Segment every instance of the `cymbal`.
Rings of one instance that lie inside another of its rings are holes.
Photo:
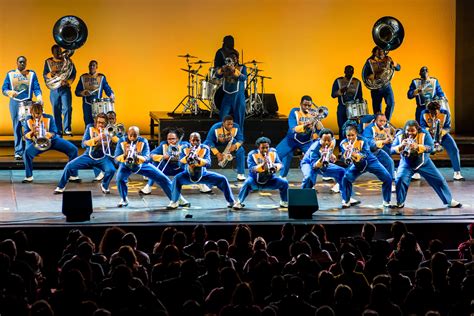
[[[262,72],[265,70],[257,68],[253,68],[249,67],[250,68],[246,68],[250,71],[255,71]]]
[[[198,75],[198,70],[190,70],[182,68],[181,69],[181,70],[192,74],[195,75],[202,77],[204,77],[203,75],[199,74]]]
[[[205,61],[200,60],[196,62],[192,62],[191,64],[208,64],[211,62]]]
[[[188,53],[185,55],[179,55],[176,57],[187,58],[198,58],[195,56],[193,56]]]
[[[258,75],[256,77],[263,79],[273,79],[271,77]]]
[[[243,64],[255,64],[262,63],[264,62],[255,61],[257,60],[254,60],[246,62]]]

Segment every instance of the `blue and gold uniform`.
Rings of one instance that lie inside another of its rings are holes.
[[[429,77],[426,81],[420,78],[413,79],[408,90],[407,95],[408,99],[412,99],[415,98],[416,102],[416,108],[415,117],[416,121],[420,124],[422,123],[421,114],[422,111],[425,110],[428,103],[436,97],[439,98],[444,98],[445,95],[437,79],[433,77]],[[421,93],[415,94],[415,91],[421,88],[422,89]]]
[[[107,191],[110,183],[115,173],[116,169],[112,160],[108,155],[108,153],[104,153],[104,147],[101,141],[96,141],[94,138],[98,136],[101,131],[91,124],[89,124],[86,128],[82,141],[82,147],[86,149],[82,155],[69,162],[65,167],[64,171],[58,186],[59,189],[64,189],[68,181],[69,177],[74,175],[78,170],[96,167],[100,169],[104,172],[104,177],[102,183],[102,187]],[[118,138],[116,136],[111,139],[112,142],[117,142]]]
[[[206,139],[204,143],[210,147],[211,152],[215,155],[218,153],[223,151],[232,138],[232,144],[234,144],[237,149],[235,153],[237,165],[237,174],[245,174],[245,153],[244,149],[242,145],[244,140],[242,131],[238,124],[234,123],[230,131],[227,131],[224,127],[222,121],[213,125],[209,131]]]
[[[136,160],[131,164],[127,163],[125,155],[126,149],[131,143],[127,135],[121,138],[115,150],[115,158],[120,164],[117,174],[116,179],[119,193],[123,201],[127,201],[128,189],[127,183],[129,176],[133,173],[142,175],[157,183],[163,190],[170,200],[172,196],[171,191],[171,181],[164,175],[162,171],[158,170],[155,166],[148,162],[150,153],[148,141],[139,135],[133,143],[136,149]]]
[[[50,99],[53,109],[53,113],[58,132],[59,135],[63,135],[63,129],[65,133],[70,133],[72,130],[71,126],[72,118],[72,101],[71,86],[76,76],[76,69],[73,63],[72,66],[73,68],[70,77],[66,80],[66,84],[50,91]],[[64,59],[58,59],[51,57],[46,59],[44,65],[43,76],[45,80],[53,77],[53,73],[59,73],[63,67],[66,60]],[[64,116],[64,125],[63,122],[62,116]]]
[[[288,119],[289,128],[286,136],[276,147],[277,152],[283,164],[280,174],[282,177],[286,177],[289,171],[294,150],[298,148],[304,153],[306,152],[311,145],[311,142],[316,139],[319,129],[315,130],[305,127],[304,124],[313,119],[313,115],[309,112],[305,114],[300,107],[291,109]]]
[[[389,132],[387,128],[380,128],[374,121],[365,128],[362,135],[368,140],[372,151],[375,156],[385,168],[393,178],[394,172],[394,162],[390,154],[391,144],[386,142],[387,140],[391,140],[392,137]]]
[[[201,143],[197,148],[191,146],[185,147],[181,153],[180,162],[183,165],[184,171],[176,175],[173,180],[172,187],[172,202],[177,203],[181,193],[182,186],[186,184],[205,184],[210,187],[217,186],[224,194],[226,200],[231,206],[234,202],[234,198],[227,178],[217,173],[206,170],[210,165],[211,160],[210,157],[210,150],[208,146]],[[188,164],[187,157],[192,149],[195,153],[196,157],[200,158],[199,162],[197,161],[193,164]]]
[[[75,90],[75,95],[83,98],[83,116],[86,127],[89,124],[93,123],[92,108],[92,104],[94,99],[98,99],[102,98],[103,92],[109,97],[113,96],[113,92],[106,79],[105,75],[98,73],[92,74],[86,73],[81,75],[77,86]],[[82,96],[81,93],[85,90],[91,92],[91,95],[87,96]]]
[[[429,130],[431,137],[434,138],[435,128],[435,124],[436,120],[439,120],[440,132],[440,143],[446,150],[450,158],[454,172],[460,172],[461,168],[460,161],[460,157],[459,150],[453,138],[449,133],[451,128],[451,120],[450,113],[443,109],[437,111],[436,117],[431,116],[430,112],[427,110],[423,110],[421,113],[421,127]]]
[[[452,196],[446,181],[434,164],[430,158],[430,153],[432,152],[434,144],[431,136],[426,130],[422,129],[416,135],[414,139],[418,146],[416,150],[411,150],[409,156],[401,155],[396,177],[395,182],[396,182],[397,204],[400,207],[404,205],[411,179],[414,173],[419,173],[425,178],[428,183],[436,192],[444,204],[450,204],[452,200]],[[402,141],[408,137],[402,132],[397,135],[391,148],[392,154],[399,154],[403,152]]]
[[[357,101],[355,100],[363,101],[361,82],[357,79],[353,77],[349,79],[343,76],[336,79],[333,84],[331,94],[332,98],[338,98],[337,117],[337,121],[340,135],[344,124],[348,120],[347,113],[346,103],[352,101]],[[348,88],[344,94],[340,93],[341,88]]]
[[[55,150],[63,153],[67,155],[70,161],[76,158],[78,154],[78,148],[72,143],[61,138],[57,134],[57,130],[52,116],[48,114],[42,114],[42,117],[37,121],[30,116],[28,116],[25,124],[25,131],[26,147],[24,155],[24,160],[26,177],[28,178],[33,176],[33,160],[37,155],[50,150]],[[34,142],[33,131],[37,124],[42,124],[46,132],[45,137],[51,140],[51,146],[48,150],[41,151],[34,147]],[[70,175],[77,177],[77,170]]]
[[[266,157],[257,149],[251,151],[248,155],[247,162],[249,170],[249,176],[245,181],[239,193],[239,202],[243,203],[251,190],[273,190],[278,189],[280,194],[280,200],[286,203],[288,200],[288,181],[278,177],[273,173],[269,172],[265,167],[267,159],[275,168],[275,172],[282,168],[282,164],[275,149],[270,148]]]
[[[341,188],[342,186],[342,180],[345,174],[345,169],[331,162],[326,166],[323,165],[322,158],[323,151],[327,149],[322,146],[320,139],[313,143],[305,154],[300,164],[301,170],[303,174],[302,188],[313,188],[316,182],[317,175],[319,174],[324,177],[330,177],[334,178]],[[334,150],[337,142],[333,139],[327,150],[332,153]],[[341,190],[342,200],[349,200],[343,195],[347,191]]]
[[[392,177],[386,169],[371,152],[369,142],[364,138],[358,135],[357,138],[352,145],[353,149],[351,158],[353,162],[346,170],[345,174],[342,181],[341,191],[345,191],[342,196],[345,197],[344,203],[348,203],[352,193],[352,185],[359,176],[366,172],[369,172],[375,175],[382,183],[382,194],[384,202],[387,206],[391,199],[391,189]],[[342,158],[348,156],[347,150],[350,150],[351,144],[348,139],[344,139],[340,145]]]
[[[26,70],[21,72],[17,69],[8,72],[4,81],[2,88],[2,93],[6,96],[10,98],[9,107],[14,133],[14,148],[16,156],[22,156],[24,152],[24,146],[22,140],[22,128],[20,120],[18,116],[18,109],[20,101],[30,101],[34,94],[40,101],[42,97],[42,94],[36,73],[31,70]],[[17,93],[16,97],[13,93]]]
[[[174,176],[179,173],[183,171],[183,165],[180,164],[179,159],[184,148],[189,146],[189,142],[181,141],[175,146],[170,146],[166,141],[162,141],[155,149],[150,152],[150,161],[161,171],[168,176]],[[175,156],[178,158],[175,160],[171,160],[168,162],[162,158],[166,152],[170,156]],[[147,182],[151,186],[154,182],[151,180]]]

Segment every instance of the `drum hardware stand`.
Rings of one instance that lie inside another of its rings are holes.
[[[259,71],[263,71],[258,69],[258,62],[254,61],[248,62],[253,64],[253,74],[252,78],[248,81],[249,96],[245,103],[247,103],[246,110],[247,117],[258,116],[256,115],[262,114],[263,110],[263,92],[261,97],[258,93],[258,79],[260,76],[258,75]],[[263,90],[263,85],[262,87]],[[262,83],[263,84],[263,80]]]

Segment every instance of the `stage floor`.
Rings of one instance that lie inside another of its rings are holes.
[[[423,180],[413,182],[410,187],[406,207],[400,210],[382,208],[381,185],[372,174],[366,174],[359,178],[355,186],[356,198],[363,202],[359,205],[342,211],[340,194],[331,193],[332,182],[322,182],[319,178],[317,186],[320,210],[314,214],[312,220],[289,220],[287,210],[279,207],[279,191],[252,192],[245,202],[247,208],[237,211],[228,209],[222,193],[215,188],[212,195],[199,193],[198,189],[192,186],[184,187],[183,195],[192,203],[192,207],[175,210],[165,210],[169,201],[160,188],[155,188],[150,196],[139,196],[138,191],[145,183],[141,177],[134,175],[129,184],[129,207],[118,209],[117,204],[120,200],[114,179],[111,185],[111,195],[105,195],[100,192],[99,183],[92,183],[93,175],[91,170],[79,171],[83,182],[79,184],[69,183],[66,190],[91,190],[93,195],[93,213],[90,221],[79,223],[67,223],[61,212],[62,202],[62,195],[54,195],[53,191],[63,170],[35,170],[35,183],[27,184],[20,183],[24,176],[24,170],[0,170],[0,226],[5,227],[19,226],[24,227],[38,226],[89,225],[99,226],[122,225],[162,225],[177,224],[181,225],[201,223],[222,225],[239,223],[264,224],[280,224],[284,222],[305,223],[319,222],[328,224],[341,223],[359,223],[370,221],[377,223],[387,223],[396,220],[437,223],[474,222],[474,168],[464,168],[463,173],[467,181],[459,182],[452,182],[452,169],[442,168],[442,173],[447,179],[455,199],[463,203],[463,209],[446,209],[430,186]],[[229,177],[235,197],[242,183],[236,181],[235,174],[230,170],[218,170]],[[289,177],[291,187],[298,188],[302,173],[297,169],[291,169]],[[395,193],[391,199],[395,201]]]

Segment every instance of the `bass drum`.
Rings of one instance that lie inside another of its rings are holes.
[[[25,121],[28,116],[29,116],[31,112],[31,108],[33,103],[32,101],[21,101],[19,102],[18,111],[18,115],[19,121]]]
[[[106,113],[111,111],[115,111],[113,101],[109,98],[103,98],[101,99],[97,99],[93,101],[92,108],[92,113],[94,119],[99,113]]]
[[[363,116],[368,115],[368,108],[367,101],[363,99],[361,103],[358,99],[354,101],[350,101],[345,103],[346,107],[346,112],[348,119],[356,119]]]

